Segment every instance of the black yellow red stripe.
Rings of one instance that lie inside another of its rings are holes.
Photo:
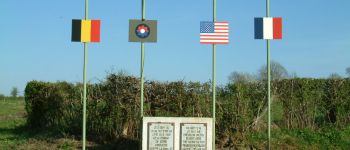
[[[100,20],[83,20],[73,19],[72,22],[72,41],[75,42],[100,42]]]

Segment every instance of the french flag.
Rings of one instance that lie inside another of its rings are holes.
[[[255,39],[282,39],[282,18],[280,17],[274,17],[276,18],[268,17],[264,17],[262,18],[255,18]]]

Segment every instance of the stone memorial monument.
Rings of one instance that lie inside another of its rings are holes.
[[[212,150],[212,118],[197,118],[175,117],[144,117],[143,120],[142,148],[142,150]]]

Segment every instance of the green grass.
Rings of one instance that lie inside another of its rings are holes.
[[[272,129],[271,133],[272,143],[272,149],[286,149],[319,150],[319,149],[324,150],[332,149],[341,150],[350,150],[350,125],[344,128],[340,129],[332,125],[326,125],[318,130],[304,129],[291,129],[279,128],[280,123],[283,121],[283,108],[280,102],[276,101],[275,103],[272,103]],[[264,149],[267,145],[267,138],[268,140],[267,131],[267,114],[265,114],[263,120],[262,127],[260,131],[258,131],[246,134],[246,138],[245,145],[251,146],[258,149]]]
[[[20,144],[24,142],[25,141],[14,134],[15,131],[25,124],[25,117],[24,102],[23,100],[11,99],[5,99],[0,101],[0,149],[9,149],[16,145]]]
[[[26,122],[26,112],[24,106],[24,99],[14,99],[9,98],[0,101],[0,150],[15,149],[31,149],[36,150],[41,149],[45,150],[54,149],[60,149],[64,150],[75,149],[80,149],[81,145],[79,141],[71,137],[67,137],[55,135],[56,134],[49,132],[51,131],[35,130],[31,129],[25,126]],[[94,143],[90,143],[91,146],[94,146]]]
[[[309,129],[297,129],[289,130],[285,129],[277,130],[272,130],[272,148],[275,149],[308,149],[306,150],[313,149],[325,149],[325,150],[329,149],[346,150],[350,149],[350,139],[349,141],[350,131],[350,125],[349,127],[339,130],[335,128],[331,127],[327,127],[327,129],[323,129],[319,131],[313,131]],[[267,136],[266,132],[255,132],[247,135],[247,145],[254,145],[254,147],[261,148],[265,147],[267,145],[266,140],[267,140]]]
[[[0,150],[14,150],[12,149],[21,150],[70,150],[81,149],[82,145],[80,139],[75,137],[71,135],[62,135],[52,131],[48,130],[32,129],[26,126],[26,118],[25,103],[23,99],[14,99],[8,98],[4,100],[0,100]],[[130,149],[131,146],[134,150],[137,144],[138,143],[129,140],[121,139],[122,140],[102,144],[91,141],[87,141],[87,149],[95,150],[106,149]]]

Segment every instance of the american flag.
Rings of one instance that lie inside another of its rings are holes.
[[[205,21],[201,21],[200,24],[200,43],[203,44],[228,44],[229,42],[229,23],[227,22],[217,22]]]

